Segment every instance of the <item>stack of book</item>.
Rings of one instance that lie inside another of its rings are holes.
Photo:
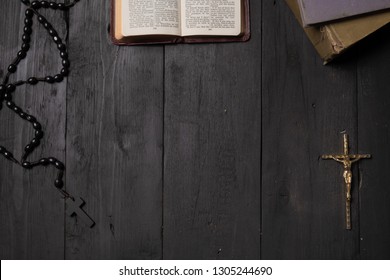
[[[342,53],[356,43],[387,24],[390,23],[390,0],[285,0],[293,12],[300,23],[311,42],[326,64]]]

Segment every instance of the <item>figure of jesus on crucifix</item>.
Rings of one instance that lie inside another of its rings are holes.
[[[343,134],[344,146],[344,153],[341,155],[323,155],[321,159],[332,159],[343,164],[344,171],[343,176],[345,181],[346,191],[346,229],[351,231],[351,215],[350,211],[351,199],[352,174],[352,164],[360,160],[360,159],[364,159],[371,158],[371,155],[367,154],[349,154],[349,143],[347,134]]]

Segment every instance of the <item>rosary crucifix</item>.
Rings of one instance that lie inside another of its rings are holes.
[[[346,191],[346,229],[351,231],[351,213],[350,209],[351,205],[351,195],[352,173],[351,168],[353,163],[357,162],[361,159],[366,159],[371,158],[371,154],[349,154],[349,143],[347,134],[343,134],[344,145],[343,150],[343,154],[329,155],[322,155],[322,159],[332,159],[343,164],[344,171],[343,176],[345,181]]]

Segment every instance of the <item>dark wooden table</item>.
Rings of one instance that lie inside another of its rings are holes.
[[[341,59],[325,67],[283,1],[251,0],[252,38],[249,43],[123,47],[114,46],[109,39],[109,1],[83,0],[68,13],[45,12],[63,36],[67,36],[72,72],[66,81],[60,84],[19,87],[15,94],[15,102],[41,121],[46,134],[41,147],[31,157],[54,156],[67,162],[66,189],[88,201],[85,208],[97,222],[96,227],[89,229],[75,219],[65,216],[65,204],[53,186],[55,171],[49,168],[38,168],[28,172],[0,157],[0,259],[326,259],[373,259],[390,258],[390,70],[390,28],[386,28],[357,46]],[[354,169],[352,212],[353,231],[344,230],[344,191],[341,165],[319,159],[320,154],[341,151],[342,131],[350,133],[352,151],[372,153],[373,158],[359,163]],[[0,20],[0,78],[5,75],[5,69],[19,49],[25,8],[19,1],[2,1],[2,16]],[[32,51],[19,68],[17,78],[52,74],[60,69],[57,51],[42,27],[36,27],[32,39]],[[19,158],[34,130],[7,109],[0,111],[0,144],[6,146]]]

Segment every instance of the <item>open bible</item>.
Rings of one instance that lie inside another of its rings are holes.
[[[112,40],[115,44],[122,45],[181,43],[221,42],[244,41],[249,40],[250,36],[249,9],[249,0],[112,0],[111,31]]]

